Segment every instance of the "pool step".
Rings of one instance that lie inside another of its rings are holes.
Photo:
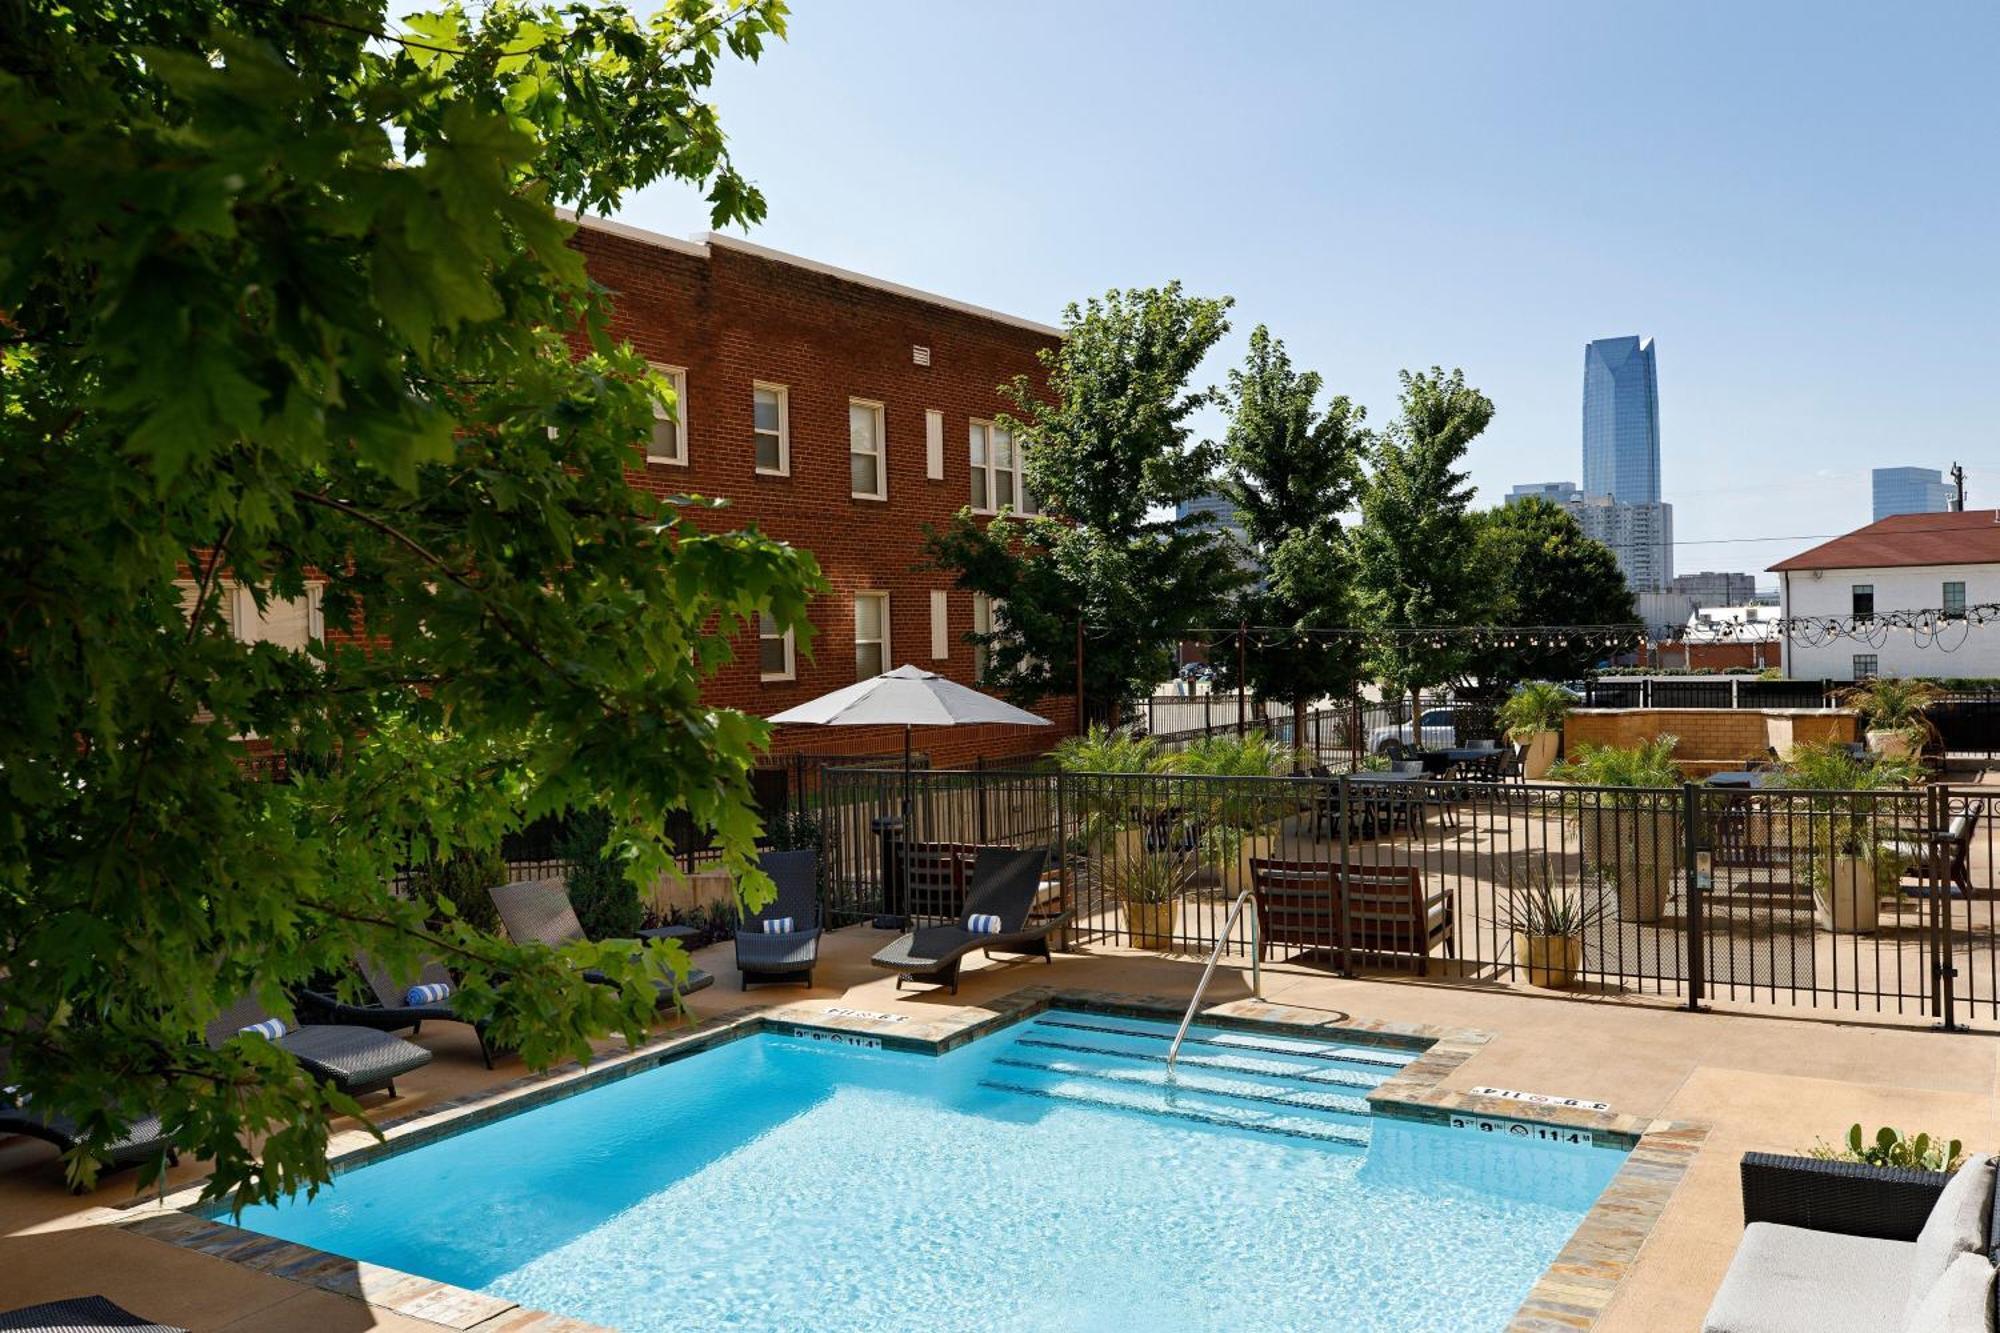
[[[1177,1066],[1301,1081],[1368,1091],[1388,1080],[1390,1070],[1357,1068],[1320,1060],[1237,1054],[1183,1046]],[[1055,1033],[1036,1025],[1012,1041],[1015,1048],[1072,1055],[1087,1055],[1161,1064],[1167,1062],[1170,1040],[1137,1040],[1110,1033]]]
[[[1177,1068],[1171,1072],[1162,1067],[1116,1067],[1062,1059],[1039,1061],[1004,1056],[995,1061],[996,1066],[1070,1078],[1092,1080],[1115,1086],[1158,1089],[1184,1096],[1192,1094],[1366,1119],[1370,1112],[1366,1101],[1359,1097],[1274,1081],[1223,1077]]]
[[[1367,1129],[1324,1116],[1285,1113],[1272,1109],[1238,1105],[1198,1094],[1179,1094],[1164,1088],[1131,1088],[1023,1069],[1007,1069],[982,1080],[981,1086],[992,1090],[1084,1106],[1141,1113],[1157,1117],[1365,1149],[1369,1140]]]
[[[1198,1026],[1189,1029],[1184,1043],[1269,1054],[1338,1060],[1347,1063],[1401,1069],[1422,1055],[1422,1051],[1370,1046]],[[1034,1027],[1112,1034],[1138,1038],[1165,1037],[1170,1039],[1179,1025],[1161,1020],[1065,1012],[1059,1017],[1041,1017]]]

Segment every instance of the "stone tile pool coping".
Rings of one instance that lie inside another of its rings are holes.
[[[1442,1083],[1492,1039],[1485,1031],[1375,1021],[1247,998],[1202,1011],[1203,1026],[1311,1037],[1422,1053],[1367,1095],[1373,1115],[1446,1125],[1456,1117],[1589,1132],[1594,1146],[1626,1151],[1626,1160],[1510,1320],[1510,1333],[1590,1329],[1606,1310],[1706,1135],[1706,1127],[1582,1108],[1516,1102],[1443,1087]],[[1053,1008],[1165,1021],[1179,1020],[1186,1002],[1153,996],[1034,986],[934,1017],[877,1013],[819,1000],[730,1011],[586,1066],[573,1063],[375,1121],[384,1138],[334,1152],[329,1164],[334,1175],[752,1036],[774,1032],[937,1056]],[[163,1197],[124,1205],[139,1216],[120,1225],[129,1231],[442,1326],[487,1333],[581,1333],[597,1327],[575,1318],[526,1309],[511,1301],[277,1239],[216,1219],[228,1212],[228,1201],[201,1200],[201,1181]]]

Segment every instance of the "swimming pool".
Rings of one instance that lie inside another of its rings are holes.
[[[1009,1330],[1500,1329],[1619,1167],[1623,1151],[1516,1141],[1367,1114],[1364,1094],[1413,1057],[1414,1051],[1222,1028],[1195,1028],[1170,1083],[1163,1063],[1172,1023],[1052,1009],[940,1057],[793,1036],[757,1035],[351,1169],[315,1199],[246,1210],[239,1224],[261,1233],[621,1329]]]

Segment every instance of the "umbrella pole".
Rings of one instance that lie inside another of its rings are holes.
[[[905,724],[903,764],[902,822],[901,855],[901,880],[903,887],[903,907],[907,916],[909,905],[910,883],[909,877],[910,845],[913,834],[913,806],[911,788],[911,725]]]

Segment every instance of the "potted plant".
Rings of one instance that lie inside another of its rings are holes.
[[[1128,935],[1134,948],[1164,950],[1171,948],[1176,929],[1178,901],[1188,887],[1195,868],[1191,856],[1168,850],[1121,859],[1108,875],[1109,887],[1122,905]]]
[[[1906,758],[1919,751],[1932,729],[1925,712],[1940,697],[1936,688],[1926,681],[1894,677],[1877,677],[1844,691],[1840,697],[1844,704],[1857,710],[1865,722],[1867,743],[1872,750],[1889,757]]]
[[[1583,745],[1575,758],[1551,768],[1550,777],[1588,789],[1576,793],[1574,806],[1584,862],[1616,888],[1620,918],[1645,924],[1662,918],[1675,870],[1683,858],[1678,788],[1683,780],[1672,758],[1678,737],[1664,733],[1633,748]]]
[[[1534,681],[1520,684],[1498,709],[1497,717],[1510,741],[1527,747],[1523,759],[1523,776],[1533,781],[1547,776],[1555,761],[1566,717],[1574,701],[1570,692],[1554,682]]]
[[[1563,890],[1543,858],[1509,875],[1509,897],[1502,910],[1502,921],[1513,937],[1514,957],[1525,967],[1529,985],[1561,990],[1574,984],[1581,971],[1584,934],[1605,918],[1602,900],[1589,900]]]
[[[1805,828],[1791,831],[1790,845],[1811,847],[1818,853],[1806,861],[1803,874],[1830,929],[1840,933],[1872,933],[1878,928],[1880,896],[1894,890],[1905,868],[1902,859],[1887,849],[1883,835],[1896,825],[1890,792],[1910,786],[1922,774],[1913,759],[1882,755],[1871,761],[1859,759],[1834,742],[1796,746],[1769,780],[1771,786],[1815,794],[1803,798]]]
[[[1198,740],[1170,758],[1170,770],[1186,780],[1172,784],[1184,808],[1184,826],[1199,855],[1195,875],[1212,882],[1224,879],[1226,866],[1236,864],[1235,883],[1249,884],[1248,860],[1269,853],[1270,832],[1295,806],[1296,795],[1290,784],[1264,780],[1291,774],[1298,758],[1296,751],[1262,731],[1252,731],[1241,737],[1221,736]]]

